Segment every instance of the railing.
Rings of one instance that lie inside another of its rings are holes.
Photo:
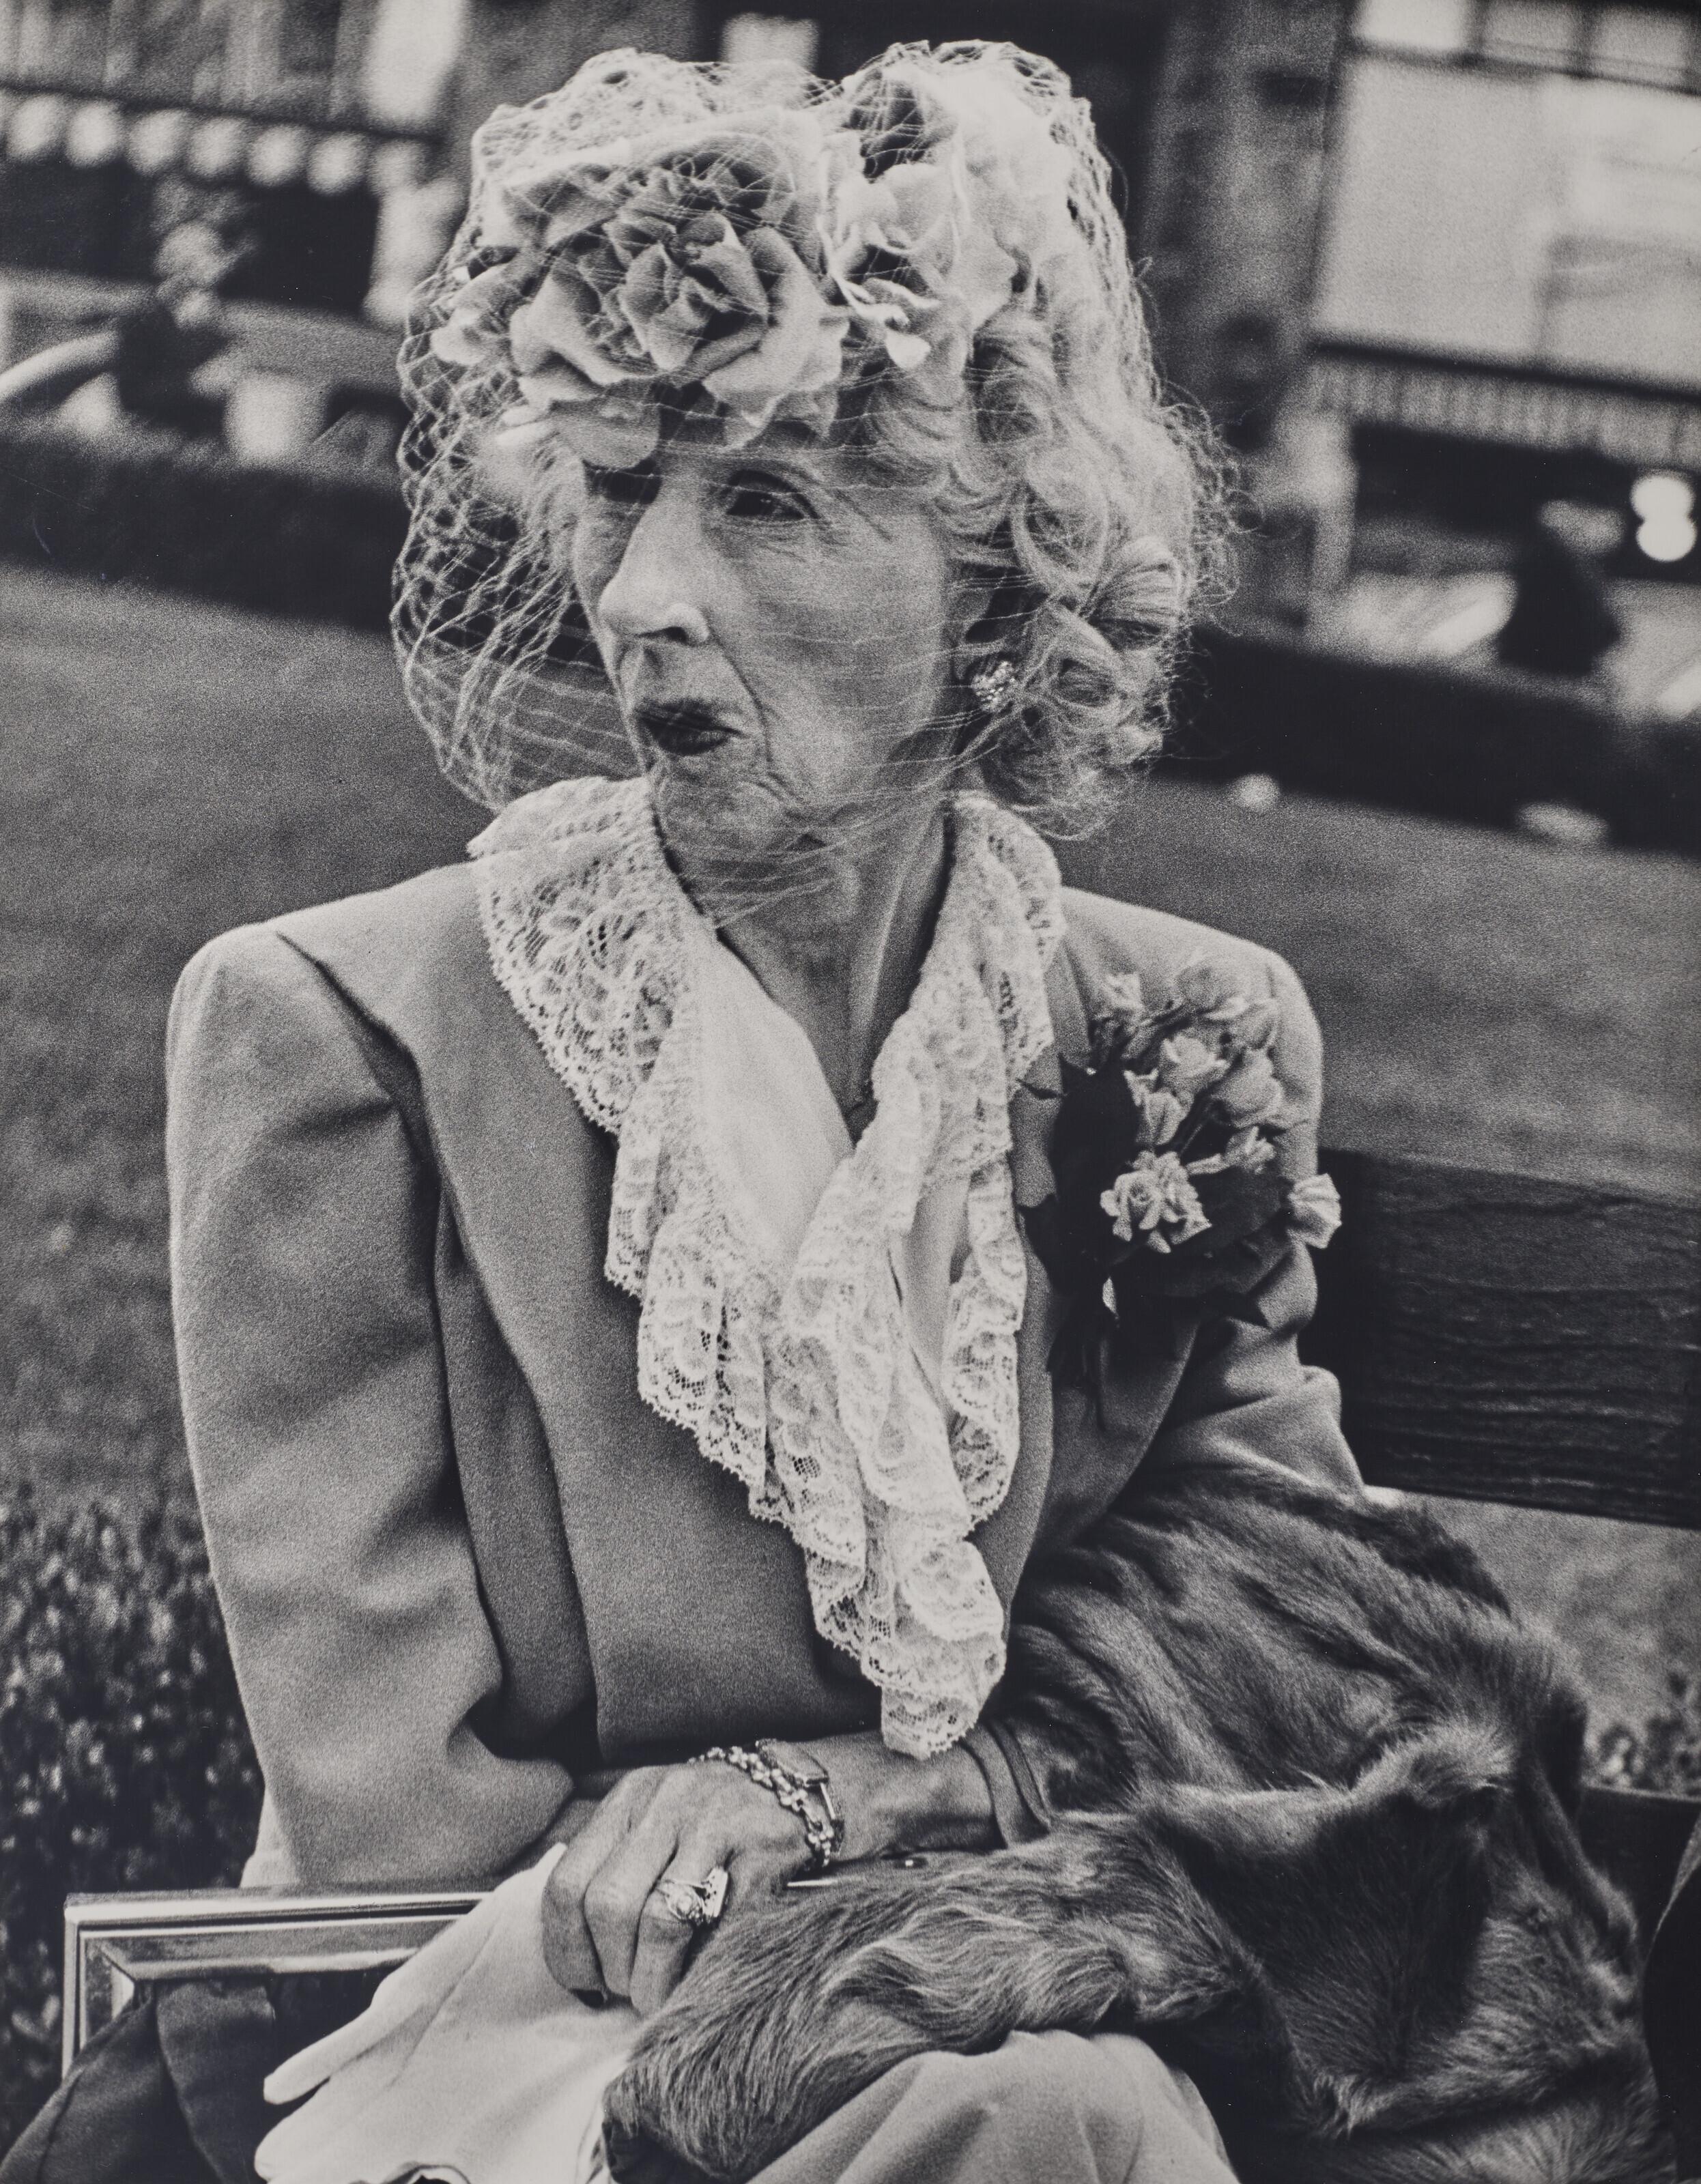
[[[1701,388],[1588,376],[1537,365],[1451,356],[1336,338],[1314,343],[1306,374],[1305,398],[1309,406],[1365,423],[1394,426],[1466,439],[1540,448],[1587,448],[1635,465],[1701,468]]]
[[[69,80],[31,80],[0,74],[0,137],[6,164],[24,165],[56,159],[84,169],[124,164],[147,176],[180,170],[207,182],[246,182],[265,189],[304,182],[319,193],[335,196],[364,185],[382,196],[424,180],[435,164],[442,139],[436,128],[355,117],[307,120],[209,98],[174,100],[142,93],[94,93]]]
[[[0,411],[16,406],[64,398],[88,380],[113,369],[118,359],[119,337],[114,331],[101,330],[56,343],[0,370]]]
[[[273,187],[300,181],[335,196],[364,183],[381,196],[421,180],[436,166],[447,98],[460,53],[465,14],[455,0],[334,0],[313,7],[297,0],[234,0],[209,34],[198,20],[167,52],[148,45],[138,0],[112,0],[106,8],[56,9],[48,0],[0,0],[0,149],[8,165],[60,159],[86,168],[123,163],[148,176],[181,168],[199,180]]]

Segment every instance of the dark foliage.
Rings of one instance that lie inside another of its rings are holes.
[[[159,1506],[132,1523],[99,1506],[69,1513],[45,1512],[25,1490],[0,1501],[0,2149],[16,2136],[57,2079],[62,1905],[69,1893],[233,1882],[254,1834],[261,1792],[200,1535],[191,1513]]]
[[[185,593],[234,605],[375,629],[388,624],[392,567],[406,526],[399,489],[390,477],[303,465],[269,469],[238,464],[219,446],[137,428],[120,438],[94,440],[42,421],[15,416],[0,421],[0,559]]]
[[[1681,1668],[1669,1669],[1666,1682],[1669,1703],[1653,1711],[1640,1728],[1616,1723],[1602,1732],[1593,1751],[1593,1770],[1597,1780],[1611,1786],[1692,1797],[1701,1796],[1701,1679]]]
[[[1523,805],[1545,800],[1573,805],[1605,820],[1616,843],[1693,855],[1701,851],[1701,743],[1691,722],[1624,714],[1587,682],[1437,661],[1380,660],[1266,626],[1204,632],[1178,713],[1182,726],[1166,748],[1163,766],[1185,779],[1218,780],[1267,772],[1287,789],[1480,825],[1509,826]]]

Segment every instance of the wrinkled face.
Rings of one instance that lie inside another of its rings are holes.
[[[572,540],[572,570],[639,758],[651,782],[664,833],[688,871],[771,878],[787,852],[854,845],[872,822],[926,789],[934,797],[954,704],[949,673],[953,590],[950,558],[936,521],[922,499],[873,481],[855,459],[779,427],[735,453],[671,442],[636,470],[586,470],[586,498]]]

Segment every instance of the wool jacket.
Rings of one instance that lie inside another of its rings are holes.
[[[878,1695],[813,1629],[802,1557],[782,1528],[752,1518],[740,1487],[636,1394],[637,1305],[602,1273],[614,1145],[583,1116],[491,972],[468,866],[223,935],[184,971],[170,1021],[168,1150],[176,1323],[187,1440],[239,1681],[267,1786],[251,1883],[315,1885],[488,1879],[526,1857],[588,1773],[769,1735],[806,1739],[872,1725]],[[1356,1482],[1332,1381],[1297,1357],[1316,1291],[1308,1251],[1294,1245],[1257,1295],[1258,1319],[1196,1318],[1168,1354],[1110,1374],[1098,1400],[1053,1384],[1046,1360],[1061,1307],[1031,1250],[1018,1359],[1022,1448],[1010,1491],[974,1539],[1007,1609],[1029,1557],[1080,1537],[1144,1468],[1252,1457],[1338,1484]],[[1161,913],[1065,890],[1066,937],[1047,983],[1056,1045],[1012,1101],[1012,1169],[1019,1203],[1046,1195],[1058,1056],[1080,1058],[1107,979],[1131,971],[1152,983],[1202,956],[1281,1011],[1274,1060],[1296,1114],[1281,1157],[1295,1177],[1314,1167],[1321,1042],[1294,973],[1268,951]],[[971,1740],[1007,1839],[1046,1823],[994,1696]]]

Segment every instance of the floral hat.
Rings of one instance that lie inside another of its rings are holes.
[[[601,57],[549,98],[495,114],[474,140],[474,202],[429,347],[444,365],[501,383],[493,438],[505,458],[556,443],[603,467],[640,463],[670,428],[736,448],[778,420],[830,432],[846,387],[897,374],[933,404],[953,400],[977,335],[1000,311],[1033,309],[1051,260],[1073,246],[1068,187],[1074,153],[1050,124],[1078,106],[1057,72],[1011,47],[900,47],[836,86],[775,72],[705,69],[626,51]]]

